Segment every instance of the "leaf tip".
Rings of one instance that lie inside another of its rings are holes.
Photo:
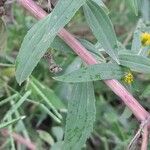
[[[26,118],[26,116],[22,116],[21,118],[22,120]]]
[[[59,81],[63,81],[58,77],[60,76],[55,76],[57,77],[52,77],[53,79]]]
[[[23,82],[20,78],[18,78],[17,74],[16,76],[16,80],[20,87]]]

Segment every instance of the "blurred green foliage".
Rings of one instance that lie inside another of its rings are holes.
[[[21,116],[26,116],[25,119],[11,125],[11,129],[7,129],[22,134],[25,138],[29,138],[35,143],[39,150],[48,149],[52,146],[54,148],[60,145],[60,141],[63,139],[64,127],[64,122],[67,110],[67,102],[70,97],[69,92],[72,87],[71,84],[57,82],[52,79],[54,75],[48,71],[48,65],[44,59],[42,59],[32,74],[34,78],[30,78],[30,81],[26,81],[21,87],[16,83],[14,63],[22,41],[27,32],[37,20],[32,17],[22,8],[18,4],[13,4],[12,8],[13,18],[12,22],[7,24],[7,46],[3,52],[0,51],[0,104],[7,99],[6,103],[0,106],[0,116],[1,122],[3,122],[3,118],[8,111],[24,96],[29,88],[32,92],[25,102],[17,108],[12,116],[12,120]],[[97,112],[95,126],[93,134],[88,140],[86,146],[82,149],[91,150],[121,150],[126,148],[128,143],[134,135],[138,126],[138,124],[132,115],[132,114],[121,102],[102,82],[94,82],[96,101],[96,106]],[[145,22],[149,23],[150,19],[147,15],[150,10],[145,3],[150,3],[150,0],[144,0],[144,4],[141,12],[138,17],[134,15],[130,9],[126,6],[125,2],[118,0],[107,0],[106,4],[110,11],[109,13],[116,31],[117,37],[121,42],[125,43],[125,40],[129,37],[128,43],[124,46],[131,47],[132,36],[128,37],[134,30],[139,17],[146,18]],[[150,108],[150,75],[135,74],[134,82],[131,86],[125,85],[134,95],[135,97],[139,97],[143,100],[139,100],[142,105],[146,108]],[[82,8],[80,10],[66,27],[69,30],[79,37],[87,39],[94,43],[97,42],[86,24]],[[56,62],[63,68],[63,72],[68,72],[81,65],[81,61],[72,53],[64,53],[60,50],[50,49]],[[13,141],[8,137],[4,138],[1,134],[0,139],[0,149],[11,149],[13,146]],[[46,96],[50,104],[51,102],[58,111],[56,116],[54,112],[42,98]],[[42,94],[33,90],[30,84],[32,80],[36,81],[37,86]],[[17,150],[26,150],[25,146],[18,143],[16,143]],[[59,114],[62,121],[60,124],[54,118]],[[55,141],[59,144],[54,145]],[[143,10],[147,11],[146,14]],[[51,112],[46,111],[47,109]]]

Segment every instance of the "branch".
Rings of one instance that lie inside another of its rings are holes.
[[[143,130],[142,139],[142,143],[141,150],[147,150],[148,144],[148,139],[149,135],[148,130],[148,126],[146,125]]]
[[[105,80],[104,82],[108,85],[115,94],[119,96],[122,100],[129,108],[133,113],[138,120],[141,121],[146,120],[144,119],[148,118],[149,114],[138,102],[117,80]],[[80,44],[80,42],[75,39],[74,36],[64,29],[62,29],[58,34],[58,36],[64,40],[73,50],[80,58],[88,64],[93,65],[91,64],[96,64],[97,62],[93,56]],[[40,19],[44,18],[47,14],[45,11],[34,2],[31,0],[18,0],[19,3],[24,7],[33,15],[38,19]]]
[[[147,150],[148,140],[148,136],[149,132],[148,134],[148,129],[150,125],[150,118],[149,116],[146,120],[142,121],[139,128],[137,132],[131,141],[129,145],[127,150],[131,150],[133,146],[137,143],[138,143],[138,141],[142,134],[142,141],[143,139],[142,143],[141,150]]]
[[[30,142],[30,140],[26,139],[20,135],[14,132],[13,131],[12,136],[16,142],[20,143],[26,146],[27,148],[28,146],[28,149],[32,150],[36,150],[36,147],[34,143]],[[3,136],[7,136],[6,137],[10,135],[10,134],[7,129],[6,129],[2,130],[2,132]]]

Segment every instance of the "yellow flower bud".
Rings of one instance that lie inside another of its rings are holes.
[[[123,80],[125,83],[130,84],[133,82],[134,78],[132,73],[130,72],[129,72],[124,76]]]
[[[142,45],[145,46],[150,46],[150,33],[145,33],[147,32],[143,33],[142,33],[140,38],[141,40]]]

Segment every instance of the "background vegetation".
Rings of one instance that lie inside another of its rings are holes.
[[[51,78],[55,75],[49,71],[49,65],[45,59],[42,59],[32,74],[30,82],[27,81],[20,86],[17,84],[15,77],[15,70],[14,63],[24,37],[29,29],[31,28],[36,21],[32,16],[19,5],[16,3],[5,4],[5,10],[6,14],[2,18],[6,25],[2,28],[3,24],[1,20],[0,37],[0,94],[0,119],[3,119],[12,111],[16,112],[10,117],[10,120],[17,118],[20,120],[8,127],[9,131],[18,133],[31,140],[36,144],[39,150],[46,149],[55,148],[55,142],[60,142],[63,138],[64,128],[67,109],[67,104],[70,99],[70,92],[69,92],[71,84],[61,83],[54,80]],[[108,150],[120,150],[125,149],[131,139],[137,130],[134,129],[138,128],[138,124],[129,109],[124,106],[116,95],[112,92],[101,82],[95,82],[94,84],[96,99],[96,121],[94,125],[94,130],[83,149],[90,150],[97,150],[101,149]],[[139,18],[143,18],[148,25],[150,22],[150,0],[143,0],[144,4],[142,8],[140,8],[139,16],[135,16],[131,9],[125,4],[125,1],[115,0],[108,0],[104,1],[110,12],[110,17],[114,25],[118,40],[120,40],[127,48],[131,47],[132,36]],[[150,75],[134,74],[134,82],[130,85],[123,83],[134,96],[141,99],[140,102],[146,109],[150,108],[150,104],[149,100],[150,94]],[[61,67],[63,72],[69,71],[81,64],[81,62],[79,58],[65,47],[64,48],[57,45],[56,49],[50,49],[51,52],[56,63]],[[96,41],[86,22],[82,9],[80,9],[66,27],[67,29],[77,37],[87,39],[95,45]],[[15,149],[14,143],[16,145],[16,149],[21,150],[27,149],[23,145],[18,142],[14,142],[12,136],[9,136],[1,129],[0,142],[0,149]],[[51,104],[54,106],[54,110],[57,109],[63,118],[61,124],[59,119],[54,117],[48,108]],[[39,3],[47,12],[48,10],[45,6],[46,0],[43,2],[39,1]],[[7,41],[1,41],[7,35]],[[26,116],[26,118],[22,120],[22,116]],[[2,50],[5,45],[6,44],[5,50]],[[5,31],[5,27],[6,27],[7,33]]]

